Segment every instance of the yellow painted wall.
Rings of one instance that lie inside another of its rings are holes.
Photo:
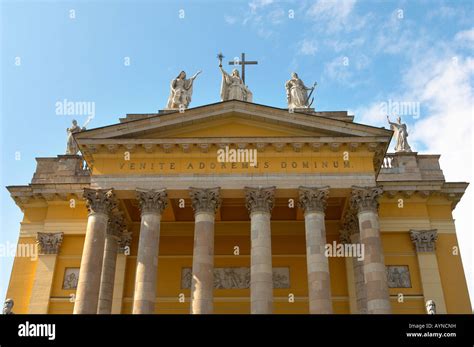
[[[17,255],[14,260],[12,271],[6,297],[14,299],[14,306],[13,311],[16,313],[27,313],[35,274],[37,262],[30,257],[21,257]],[[23,238],[19,238],[18,244],[31,245],[35,245],[35,238],[25,237]]]
[[[453,247],[458,247],[457,238],[455,234],[440,234],[438,237],[436,253],[437,257],[447,310],[448,313],[472,313],[472,310],[469,297],[466,280],[459,250],[457,255],[453,253]]]

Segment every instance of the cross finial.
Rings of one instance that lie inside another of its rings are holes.
[[[245,84],[245,66],[248,65],[254,65],[258,64],[258,61],[246,61],[245,58],[245,53],[241,53],[241,59],[239,60],[237,56],[233,61],[229,61],[229,65],[241,65],[241,75],[243,83]],[[223,57],[221,53],[218,55],[218,59],[220,55],[221,56]]]

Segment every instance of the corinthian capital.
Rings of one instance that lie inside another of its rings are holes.
[[[246,199],[246,206],[249,212],[249,213],[258,212],[263,212],[270,213],[273,208],[274,204],[274,194],[276,187],[273,186],[264,188],[260,187],[256,188],[249,187],[245,187]]]
[[[359,223],[357,214],[356,210],[352,209],[348,209],[343,216],[342,225],[340,232],[340,239],[342,243],[352,243],[351,236],[360,232],[359,227]]]
[[[40,249],[40,254],[58,254],[60,246],[63,240],[63,232],[53,233],[45,233],[37,232],[37,243]]]
[[[215,213],[220,205],[220,187],[212,188],[196,188],[190,187],[190,195],[192,202],[192,206],[195,212],[195,213],[200,212],[206,212]]]
[[[329,193],[329,186],[321,187],[307,187],[299,186],[299,199],[298,206],[304,209],[305,213],[314,212],[316,211],[324,213],[327,205],[327,200]]]
[[[382,193],[383,189],[379,187],[362,187],[352,186],[352,194],[350,202],[352,208],[354,208],[359,212],[368,211],[372,211],[376,212],[379,206],[378,199]]]
[[[123,214],[123,212],[119,211],[113,211],[110,216],[108,222],[107,231],[107,235],[115,237],[118,240],[123,231],[125,230],[126,226],[125,220]]]
[[[112,189],[96,189],[84,188],[83,196],[86,200],[86,206],[90,214],[95,213],[102,213],[109,214],[117,205],[116,201],[115,194]]]
[[[129,252],[130,250],[132,238],[132,232],[122,232],[118,241],[118,243],[119,247],[118,252],[123,254],[124,253],[128,250]]]
[[[167,193],[165,189],[157,190],[151,189],[153,190],[147,190],[137,189],[136,191],[138,202],[139,200],[140,209],[142,214],[147,213],[160,213],[160,215],[167,206],[168,200]]]
[[[410,230],[410,234],[411,240],[414,244],[417,252],[434,252],[436,248],[436,242],[438,237],[436,228],[431,230],[421,230],[417,231],[415,230]]]

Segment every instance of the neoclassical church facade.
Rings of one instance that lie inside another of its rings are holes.
[[[14,313],[181,313],[414,313],[425,314],[427,301],[435,302],[437,313],[472,313],[452,215],[468,184],[463,182],[446,182],[439,164],[439,155],[410,152],[388,153],[393,131],[356,123],[348,112],[316,112],[312,110],[288,110],[234,100],[177,111],[169,110],[154,114],[130,114],[114,125],[77,132],[73,137],[80,153],[37,159],[36,170],[30,184],[6,187],[24,215],[19,230],[19,246],[37,245],[38,254],[34,258],[16,254],[6,297],[15,301]],[[219,150],[227,152],[225,160],[219,160]],[[251,155],[255,156],[255,163],[248,163]]]

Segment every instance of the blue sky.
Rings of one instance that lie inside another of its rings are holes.
[[[171,80],[183,69],[190,75],[200,69],[204,70],[195,83],[192,107],[219,101],[220,74],[216,54],[221,50],[229,61],[245,51],[249,60],[258,60],[260,65],[247,67],[246,81],[254,96],[254,102],[279,107],[286,107],[284,84],[293,70],[308,84],[318,81],[314,105],[319,110],[348,110],[356,116],[356,121],[378,126],[386,126],[385,115],[381,111],[381,104],[390,102],[412,102],[419,106],[421,112],[403,114],[402,118],[409,126],[411,147],[420,152],[442,154],[442,166],[449,181],[472,181],[473,82],[474,11],[472,1],[290,1],[252,0],[246,1],[89,1],[1,1],[0,75],[1,79],[0,128],[1,186],[27,184],[35,171],[35,157],[54,156],[65,152],[66,129],[75,117],[81,125],[86,121],[86,115],[68,116],[55,114],[55,103],[62,100],[95,102],[96,114],[88,128],[112,124],[127,113],[153,113],[165,106]],[[455,215],[464,263],[471,285],[474,281],[472,222],[472,187],[459,205]],[[1,223],[0,244],[17,242],[21,214],[5,189],[1,189],[0,198]],[[12,261],[10,257],[0,257],[0,298],[5,295]]]

